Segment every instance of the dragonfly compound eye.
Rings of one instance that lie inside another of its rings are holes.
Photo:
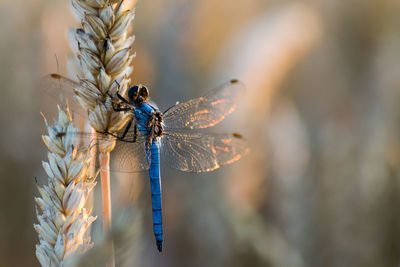
[[[133,101],[137,99],[139,91],[139,86],[136,85],[132,87],[128,90],[128,96],[130,101]]]
[[[142,96],[145,101],[149,96],[149,91],[147,87],[145,86],[141,86],[139,94],[141,95],[139,96]]]

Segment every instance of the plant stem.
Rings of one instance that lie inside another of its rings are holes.
[[[110,230],[111,226],[111,204],[110,181],[109,164],[110,158],[110,153],[100,153],[99,157],[101,168],[100,172],[101,184],[102,199],[103,217],[103,230],[106,231]]]
[[[109,163],[110,161],[110,153],[99,153],[100,166],[101,170],[100,169],[101,188],[102,198],[103,220],[103,231],[106,233],[111,230],[111,218],[112,220],[111,211],[111,203],[110,180]],[[108,267],[112,267],[115,266],[114,253],[113,242],[111,238],[110,241],[109,247],[111,254],[110,260],[107,264]]]

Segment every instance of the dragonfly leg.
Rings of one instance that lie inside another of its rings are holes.
[[[124,111],[128,111],[132,109],[130,108],[125,108],[119,106],[112,108],[115,110],[113,111],[119,112]]]
[[[118,139],[123,140],[131,127],[133,119],[135,118],[133,117],[132,117],[127,124],[123,133],[122,136],[118,137]],[[136,139],[136,128],[135,129],[134,140]],[[136,125],[135,123],[135,127],[138,127]]]
[[[117,84],[118,88],[118,92],[119,91],[121,86],[120,87],[120,83],[116,80],[113,81]]]
[[[122,101],[127,104],[129,104],[129,101],[124,98],[124,97],[120,95],[118,91],[117,90],[116,94],[118,98]]]
[[[138,133],[137,123],[136,125],[135,123],[134,128],[134,135],[133,142],[136,142]]]

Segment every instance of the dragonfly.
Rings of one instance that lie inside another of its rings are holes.
[[[114,112],[130,112],[134,114],[120,133],[97,133],[97,138],[115,138],[117,144],[111,155],[113,170],[125,172],[134,172],[148,170],[150,181],[152,205],[153,229],[157,248],[161,253],[163,246],[162,201],[160,166],[160,157],[168,166],[182,171],[199,173],[213,171],[224,165],[231,164],[246,155],[249,151],[247,143],[241,134],[235,133],[226,134],[204,133],[200,130],[211,127],[220,123],[227,116],[235,110],[245,92],[245,87],[243,83],[237,80],[230,80],[205,94],[204,96],[173,105],[164,112],[160,112],[156,105],[149,99],[149,89],[143,85],[136,85],[128,88],[127,99],[117,92],[115,98]],[[42,88],[46,94],[54,96],[61,93],[65,96],[73,96],[73,89],[80,85],[76,82],[57,74],[51,74],[43,77]],[[78,103],[70,102],[70,109],[82,114]],[[93,134],[87,133],[78,133],[83,136],[94,138]]]

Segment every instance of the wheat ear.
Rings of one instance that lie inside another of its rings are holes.
[[[119,89],[120,94],[125,94],[130,81],[128,77],[134,68],[130,65],[135,55],[131,53],[131,47],[134,41],[134,37],[128,35],[129,26],[134,18],[134,9],[125,10],[123,6],[123,0],[116,1],[106,0],[70,0],[74,11],[81,22],[81,27],[74,32],[74,39],[70,40],[73,47],[76,42],[77,57],[82,75],[79,88],[75,88],[76,98],[87,111],[91,126],[98,132],[117,132],[131,119],[132,113],[116,113],[113,109],[113,99]],[[111,152],[115,145],[115,140],[100,140],[99,145],[100,175],[101,181],[103,212],[103,226],[105,232],[111,228],[111,205],[109,165]],[[112,256],[110,266],[114,265]]]
[[[92,246],[90,239],[86,233],[90,225],[96,218],[90,215],[91,211],[84,209],[89,194],[95,185],[94,179],[87,175],[88,167],[90,159],[89,149],[78,151],[78,147],[74,144],[76,140],[74,133],[76,130],[73,125],[71,117],[68,109],[59,109],[59,114],[58,121],[55,121],[54,126],[49,126],[45,119],[48,135],[42,136],[44,142],[49,150],[48,157],[48,162],[43,162],[43,166],[48,176],[48,184],[38,188],[41,196],[34,199],[41,210],[41,215],[37,210],[37,215],[39,223],[33,225],[38,234],[40,242],[36,247],[36,255],[42,266],[63,266],[73,259],[73,255],[78,252],[82,253]]]

